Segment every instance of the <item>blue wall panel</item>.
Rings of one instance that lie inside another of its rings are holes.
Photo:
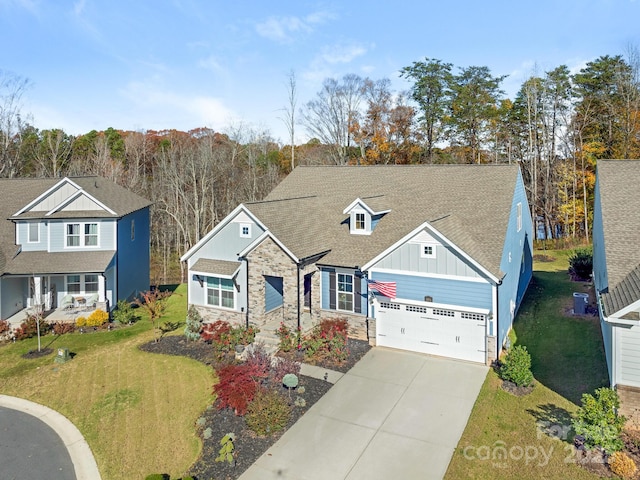
[[[265,274],[265,313],[280,307],[283,305],[283,277],[267,276]]]

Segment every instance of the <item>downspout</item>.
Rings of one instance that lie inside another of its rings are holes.
[[[246,264],[246,274],[245,279],[246,287],[245,285],[246,292],[246,296],[245,319],[245,326],[248,330],[249,326],[249,261],[247,257],[239,257],[239,261],[244,261]]]

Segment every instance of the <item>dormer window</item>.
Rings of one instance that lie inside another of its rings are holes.
[[[371,232],[371,217],[369,213],[361,210],[351,211],[350,218],[350,232],[353,234],[369,235]]]
[[[349,215],[348,223],[350,232],[351,234],[366,235],[370,235],[382,217],[391,210],[380,210],[374,209],[364,201],[362,199],[358,198],[343,210],[343,214]],[[377,196],[375,199],[371,197],[370,201],[380,200]]]
[[[365,214],[363,213],[356,213],[355,216],[355,227],[354,225],[355,230],[361,230],[361,231],[365,230],[366,226],[365,219]]]

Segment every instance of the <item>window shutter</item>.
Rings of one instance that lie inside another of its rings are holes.
[[[336,278],[336,274],[335,270],[329,271],[329,308],[335,311],[336,307],[336,284],[337,286]]]
[[[362,274],[354,274],[354,313],[361,313],[361,301],[362,299],[361,294],[361,290]]]

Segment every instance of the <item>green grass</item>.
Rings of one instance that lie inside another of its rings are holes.
[[[103,479],[143,478],[153,471],[163,471],[175,476],[182,475],[197,458],[202,445],[194,430],[195,420],[211,401],[212,370],[201,363],[185,358],[151,354],[139,350],[138,346],[154,338],[149,320],[144,318],[134,325],[113,331],[43,337],[42,346],[54,348],[54,353],[46,357],[33,360],[22,359],[21,355],[37,347],[37,340],[31,339],[0,348],[0,392],[44,404],[66,415],[85,436],[95,456]],[[161,321],[184,322],[186,311],[186,287],[180,286],[169,300],[167,311]],[[63,346],[75,354],[73,360],[61,365],[53,363],[55,349]]]
[[[571,416],[577,408],[582,394],[608,384],[605,359],[598,321],[594,318],[573,318],[570,313],[573,291],[585,291],[586,285],[570,281],[567,272],[569,251],[535,251],[536,255],[544,254],[550,258],[535,263],[534,279],[516,319],[511,337],[518,344],[525,345],[532,356],[532,370],[536,379],[536,385],[531,395],[516,397],[502,390],[501,381],[493,369],[489,373],[479,395],[464,433],[454,454],[445,478],[504,479],[520,478],[525,479],[551,478],[576,479],[599,478],[575,464],[570,432]],[[545,425],[552,430],[545,433],[540,425]],[[502,447],[506,448],[506,457],[502,457]]]

